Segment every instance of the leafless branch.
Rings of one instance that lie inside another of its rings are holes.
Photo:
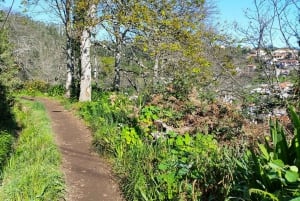
[[[14,4],[15,0],[12,0],[11,6],[10,7],[8,11],[4,21],[2,25],[1,30],[3,30],[6,23],[10,14]]]

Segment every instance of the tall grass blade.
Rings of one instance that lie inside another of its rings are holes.
[[[290,111],[291,118],[294,128],[294,132],[295,136],[294,139],[295,139],[294,143],[296,155],[296,165],[299,169],[300,167],[300,122],[299,115],[296,113],[294,108],[293,107],[289,107],[289,111]]]
[[[289,159],[288,144],[286,138],[286,136],[283,127],[281,126],[280,125],[278,121],[276,121],[276,127],[277,143],[275,145],[275,153],[277,153],[278,157],[278,159],[281,159],[286,165],[289,161]]]

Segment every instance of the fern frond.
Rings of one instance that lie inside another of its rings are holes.
[[[274,195],[273,194],[263,190],[252,188],[250,190],[249,188],[249,193],[250,195],[255,194],[260,196],[264,198],[268,198],[272,201],[279,201],[279,199]]]

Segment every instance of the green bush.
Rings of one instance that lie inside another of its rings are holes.
[[[2,131],[0,131],[0,170],[2,170],[5,163],[8,158],[9,154],[10,153],[12,149],[13,139],[12,135],[6,132]]]
[[[171,94],[175,97],[180,100],[186,100],[191,90],[191,84],[189,80],[184,77],[179,76],[175,78],[172,83],[172,87]]]
[[[32,81],[28,81],[24,83],[23,88],[27,94],[28,93],[30,95],[35,95],[39,93],[47,93],[48,90],[50,86],[49,84],[43,81],[37,80],[30,80]]]
[[[63,96],[65,93],[65,89],[63,85],[53,85],[52,87],[51,85],[47,91],[49,96],[55,97],[59,96]]]
[[[120,135],[122,132],[122,128],[128,124],[132,124],[133,118],[129,117],[132,112],[132,108],[130,109],[131,102],[123,96],[118,96],[113,93],[111,94],[105,93],[98,96],[98,100],[93,102],[81,103],[78,104],[79,112],[80,116],[86,121],[94,132],[94,139],[93,143],[100,153],[104,151],[113,155],[118,155],[117,147],[120,142]],[[126,133],[124,130],[122,134]]]
[[[231,153],[226,149],[221,148],[217,141],[210,135],[197,134],[193,135],[187,134],[183,135],[179,135],[175,133],[164,133],[161,138],[155,140],[150,134],[155,131],[157,131],[153,124],[154,121],[162,117],[174,117],[173,111],[162,111],[160,107],[148,105],[141,109],[139,117],[135,120],[129,117],[132,111],[132,103],[122,95],[112,94],[101,95],[97,102],[79,103],[79,113],[89,124],[94,131],[94,144],[99,152],[108,154],[114,157],[116,171],[121,178],[122,182],[122,189],[127,200],[224,200],[228,193],[231,186],[232,171],[234,164],[229,156]],[[142,129],[139,125],[143,125]]]
[[[104,119],[107,124],[111,124],[116,123],[123,124],[130,123],[132,119],[128,117],[132,114],[132,112],[133,108],[129,106],[133,104],[124,96],[119,96],[113,93],[112,94],[108,94],[100,96],[98,101],[83,103],[79,106],[79,113],[85,120],[89,122],[90,126],[94,129],[95,129],[99,128],[98,124],[102,122],[97,118]]]
[[[289,108],[294,129],[294,135],[290,143],[288,140],[286,133],[281,125],[276,121],[270,123],[270,137],[266,138],[264,143],[258,145],[258,150],[253,149],[247,152],[241,160],[237,161],[238,167],[236,181],[243,181],[241,182],[237,182],[233,192],[233,194],[248,198],[248,200],[268,200],[289,201],[294,198],[300,197],[300,178],[299,174],[300,164],[300,124],[299,115],[297,115],[293,108]]]
[[[159,140],[151,144],[143,143],[132,147],[123,153],[122,157],[117,159],[117,171],[122,175],[123,181],[123,190],[126,196],[130,200],[220,200],[224,200],[230,188],[232,163],[230,163],[230,160],[222,150],[212,136],[199,134],[192,136],[188,134],[182,135],[171,133],[167,138]]]
[[[0,113],[1,117],[0,124],[0,131],[7,131],[10,133],[12,133],[17,127],[12,110],[12,106],[14,105],[15,101],[13,94],[8,91],[7,88],[0,83]]]
[[[116,148],[118,140],[117,141],[119,132],[120,134],[120,129],[117,124],[106,124],[104,123],[95,131],[93,140],[93,144],[98,152],[104,154],[108,154],[112,156],[115,156],[116,154]]]

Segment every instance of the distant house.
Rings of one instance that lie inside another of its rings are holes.
[[[266,50],[262,49],[252,49],[247,56],[248,60],[250,58],[256,58],[258,57],[266,61],[271,59],[273,60],[271,61],[276,63],[283,60],[294,60],[294,62],[299,59],[298,52],[300,52],[296,49],[286,48],[280,48],[268,53]]]
[[[296,60],[298,57],[298,50],[294,49],[286,48],[281,48],[276,50],[275,49],[272,53],[272,56],[274,61],[285,60]]]
[[[251,50],[247,57],[248,59],[251,58],[256,58],[258,57],[264,60],[267,60],[269,57],[266,51],[262,49],[255,49]]]

